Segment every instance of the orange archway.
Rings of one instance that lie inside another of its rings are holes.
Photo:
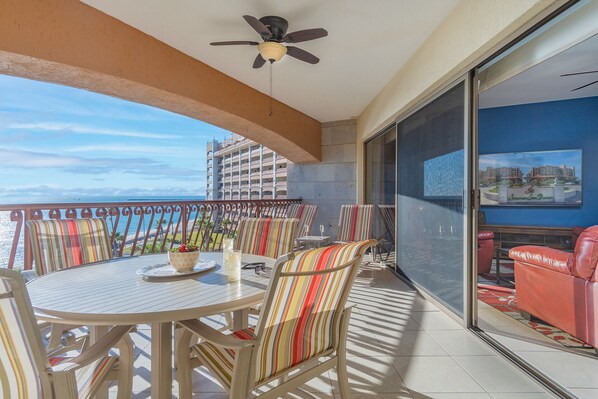
[[[0,0],[0,73],[72,86],[157,107],[195,118],[226,129],[263,144],[292,161],[298,163],[318,162],[321,157],[321,126],[320,122],[282,103],[273,101],[274,114],[269,117],[269,97],[189,56],[114,18],[76,0]]]

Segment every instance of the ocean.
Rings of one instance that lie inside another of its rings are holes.
[[[99,197],[70,199],[49,199],[42,203],[67,203],[71,204],[86,203],[134,202],[159,202],[182,201],[200,201],[205,200],[205,196],[185,196],[187,197],[175,196],[145,197],[116,196],[111,197]],[[15,223],[10,221],[10,212],[6,212],[0,211],[0,267],[7,267],[16,227]],[[15,268],[20,268],[23,264],[24,259],[23,240],[23,233],[21,232],[15,258]],[[139,222],[139,215],[132,215],[129,234],[133,234],[136,229]],[[121,219],[116,229],[117,232],[123,234],[126,228],[126,218],[121,215]],[[142,232],[147,230],[149,221],[149,217],[145,217],[142,223]],[[110,218],[107,218],[108,227],[111,231],[114,223]],[[178,212],[174,214],[173,221],[177,220]],[[47,218],[47,211],[44,211],[44,218]],[[156,215],[154,223],[159,219]],[[193,213],[190,218],[195,216]]]

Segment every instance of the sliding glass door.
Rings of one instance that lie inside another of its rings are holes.
[[[375,238],[379,240],[378,250],[381,260],[394,270],[395,264],[394,256],[395,236],[395,201],[396,179],[396,127],[394,124],[365,144],[366,158],[366,203],[375,205],[372,231]]]
[[[469,180],[469,80],[465,78],[419,109],[397,123],[397,245],[396,249],[397,265],[401,272],[414,283],[461,316],[466,314],[466,304],[468,257],[470,230],[468,221],[470,184]]]

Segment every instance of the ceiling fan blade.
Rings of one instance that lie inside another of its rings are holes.
[[[572,92],[575,91],[579,90],[592,85],[598,83],[598,80],[596,80],[596,81],[586,84],[571,90]]]
[[[256,45],[260,44],[258,42],[250,41],[223,41],[221,42],[211,42],[210,45],[215,46],[238,45]]]
[[[588,71],[584,72],[570,73],[559,75],[562,77],[572,76],[579,75],[590,74],[594,73],[598,73],[598,71]]]
[[[256,18],[252,16],[248,15],[243,15],[243,17],[248,24],[258,33],[262,36],[262,38],[266,39],[272,36],[272,34],[270,30],[260,21]]]
[[[291,46],[287,46],[287,52],[286,54],[290,56],[305,62],[312,64],[316,64],[320,61],[319,58],[312,54],[306,51],[296,47]]]
[[[283,39],[284,42],[291,43],[296,43],[308,41],[318,39],[327,36],[328,34],[327,30],[320,28],[313,28],[315,29],[299,30],[301,31],[292,32],[286,35]]]
[[[254,61],[253,66],[253,68],[257,69],[262,67],[266,62],[262,56],[260,55],[262,54],[258,54]]]

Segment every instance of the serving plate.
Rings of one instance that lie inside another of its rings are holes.
[[[165,279],[177,277],[185,277],[208,271],[215,268],[217,264],[216,261],[202,261],[201,258],[192,270],[185,272],[181,272],[177,271],[169,264],[164,263],[146,266],[137,270],[137,275],[141,276],[146,279]]]

